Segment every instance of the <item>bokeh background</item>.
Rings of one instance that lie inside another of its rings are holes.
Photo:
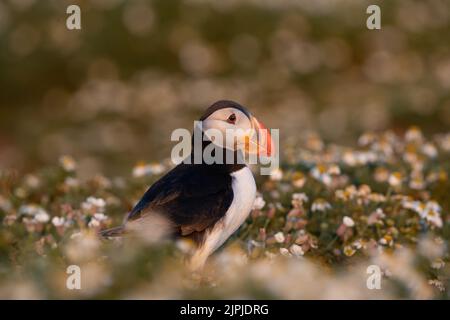
[[[450,131],[450,0],[391,0],[387,1],[333,0],[0,0],[0,298],[18,299],[105,298],[191,298],[450,299]],[[119,225],[148,187],[170,169],[171,130],[190,127],[210,104],[220,99],[233,99],[248,107],[266,126],[280,129],[281,167],[268,176],[255,175],[259,193],[247,221],[208,262],[206,271],[199,279],[185,270],[183,261],[193,248],[182,241],[155,245],[131,240],[103,241],[96,235],[100,230]],[[367,8],[371,3],[381,6],[382,30],[366,29]],[[82,269],[82,290],[68,290],[66,267],[75,264]],[[367,289],[367,265],[378,265],[383,275],[382,290]],[[66,29],[67,6],[73,4],[80,5],[82,30]]]
[[[219,99],[233,99],[244,104],[269,126],[281,129],[281,143],[302,138],[306,132],[316,131],[327,141],[351,145],[362,132],[389,129],[402,132],[412,124],[420,126],[425,133],[444,132],[450,125],[450,2],[446,0],[409,1],[315,0],[159,0],[155,1],[133,0],[1,0],[0,8],[0,167],[28,171],[56,161],[64,153],[77,158],[81,178],[100,172],[107,174],[127,174],[137,161],[158,161],[170,155],[170,133],[174,128],[191,126],[207,106]],[[66,9],[69,4],[78,4],[82,11],[82,30],[66,30]],[[382,30],[366,29],[366,9],[369,4],[379,4],[382,11]]]

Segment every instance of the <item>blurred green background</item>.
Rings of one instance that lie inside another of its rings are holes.
[[[450,0],[409,1],[315,0],[161,0],[155,1],[133,0],[0,0],[0,168],[13,168],[27,171],[57,160],[61,154],[70,154],[78,160],[80,175],[86,177],[98,172],[109,174],[129,174],[136,161],[157,161],[170,156],[170,133],[174,128],[190,127],[208,105],[219,99],[231,99],[243,103],[268,126],[281,129],[281,148],[288,139],[299,139],[308,131],[318,131],[325,140],[345,144],[353,144],[357,135],[365,131],[391,129],[401,131],[415,123],[427,133],[446,131],[450,125]],[[66,30],[66,9],[69,4],[78,4],[81,8],[82,30]],[[366,8],[370,3],[381,6],[382,30],[366,29]]]

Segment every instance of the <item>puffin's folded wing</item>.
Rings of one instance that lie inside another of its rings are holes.
[[[196,232],[201,232],[211,226],[224,217],[233,199],[233,193],[231,183],[231,176],[227,173],[216,170],[212,170],[211,166],[180,164],[150,187],[128,216],[127,222],[135,224],[156,214],[166,217],[174,228],[174,231],[184,236]]]

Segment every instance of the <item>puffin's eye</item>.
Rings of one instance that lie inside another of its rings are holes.
[[[228,117],[227,122],[228,122],[232,124],[234,124],[236,120],[236,115],[233,113]]]

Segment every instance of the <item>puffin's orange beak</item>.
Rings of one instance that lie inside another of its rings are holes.
[[[268,129],[260,122],[254,117],[252,117],[253,134],[251,137],[246,135],[245,142],[245,149],[248,153],[253,154],[257,154],[260,156],[270,157],[273,156],[272,143],[272,138]]]

